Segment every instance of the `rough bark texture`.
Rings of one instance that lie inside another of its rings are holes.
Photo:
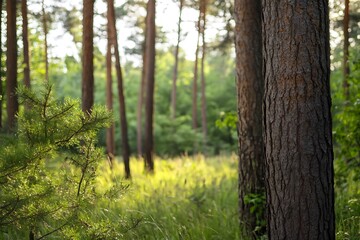
[[[184,0],[180,0],[179,11],[178,27],[177,34],[177,44],[175,48],[175,54],[174,52],[175,60],[173,71],[173,81],[171,99],[171,118],[173,118],[173,120],[176,116],[176,103],[177,97],[176,99],[177,85],[178,72],[179,52],[179,47],[181,39],[181,26],[182,16],[183,4]]]
[[[82,108],[84,112],[91,112],[91,108],[93,107],[94,99],[94,73],[93,56],[94,58],[93,49],[93,26],[94,4],[94,0],[83,0],[83,44],[82,59],[83,63],[82,78]]]
[[[45,66],[45,80],[48,84],[49,80],[49,69],[48,52],[48,44],[47,40],[48,30],[47,21],[47,17],[45,9],[45,5],[44,0],[42,2],[42,15],[43,19],[42,19],[44,34],[44,48]]]
[[[201,31],[202,35],[202,48],[201,69],[201,110],[202,122],[203,142],[203,151],[205,154],[205,148],[207,140],[207,129],[206,108],[206,91],[205,72],[204,68],[205,66],[205,62],[206,44],[205,39],[206,19],[206,10],[207,0],[201,0],[200,13],[201,11],[202,21]]]
[[[107,78],[106,83],[106,103],[107,109],[112,111],[113,109],[113,99],[112,84],[113,80],[112,75],[112,45],[113,41],[112,37],[113,35],[111,31],[111,22],[112,22],[110,10],[111,10],[109,6],[112,2],[108,1],[107,18],[107,28],[108,40],[107,44],[106,63],[106,74]],[[111,163],[115,154],[115,142],[114,138],[115,134],[115,126],[113,122],[110,127],[106,130],[106,150]]]
[[[263,44],[265,88],[264,103],[265,125],[264,134],[266,161],[266,180],[268,213],[267,215],[269,239],[318,239],[335,239],[333,172],[332,126],[330,113],[331,103],[329,80],[330,71],[328,1],[322,0],[292,1],[280,0],[276,1],[264,0],[263,5]]]
[[[349,85],[348,78],[350,73],[349,60],[349,0],[345,0],[344,16],[343,21],[343,31],[344,37],[343,56],[343,85],[345,100],[349,100]]]
[[[145,60],[146,68],[145,66],[146,72],[146,92],[145,121],[145,150],[144,154],[145,160],[145,170],[150,173],[154,171],[153,150],[154,143],[153,142],[153,122],[154,100],[154,93],[155,71],[155,36],[156,32],[155,27],[155,0],[149,0],[148,3],[147,21],[146,46],[146,62]]]
[[[28,28],[27,5],[27,0],[22,0],[21,4],[22,16],[22,24],[23,22],[22,31],[23,49],[24,61],[23,59],[24,69],[24,85],[29,88],[30,88],[30,69],[29,50],[28,32]]]
[[[201,14],[199,11],[199,15],[197,25],[198,35],[196,48],[195,53],[194,73],[193,79],[192,94],[192,125],[193,129],[197,129],[198,127],[198,122],[197,107],[197,103],[198,83],[198,59],[199,51],[200,31]]]
[[[13,131],[16,124],[15,123],[16,119],[16,115],[18,111],[18,98],[16,93],[17,83],[17,48],[16,25],[16,1],[11,0],[7,0],[7,6],[6,4],[7,12],[7,40],[6,47],[7,45],[7,50],[6,69],[7,67],[6,76],[6,82],[7,104],[7,113],[8,117],[7,122],[7,126],[10,131]]]
[[[235,42],[237,65],[237,94],[238,116],[239,120],[238,125],[239,155],[239,214],[241,225],[247,230],[245,234],[249,235],[253,233],[257,225],[257,221],[263,220],[255,217],[262,218],[266,216],[258,216],[250,211],[251,204],[245,203],[244,198],[250,194],[264,194],[264,167],[265,163],[264,156],[263,132],[262,103],[264,83],[262,73],[262,45],[261,4],[261,0],[235,0],[235,19],[236,23],[235,36]]]
[[[115,67],[117,75],[118,90],[120,119],[121,129],[122,148],[122,152],[125,170],[125,178],[131,178],[130,165],[129,158],[130,160],[130,149],[128,139],[128,135],[126,115],[126,109],[124,93],[122,72],[121,68],[119,51],[117,39],[116,21],[115,18],[114,0],[108,0],[108,7],[110,8],[109,12],[111,21],[111,26],[112,40],[114,48],[115,62]]]

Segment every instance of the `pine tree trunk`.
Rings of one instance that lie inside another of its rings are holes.
[[[11,0],[7,0],[6,9],[7,7],[7,44],[6,42],[7,49],[6,70],[7,68],[6,75],[6,82],[7,104],[7,113],[8,117],[7,122],[7,126],[9,131],[13,131],[16,125],[16,115],[18,111],[18,98],[16,93],[17,83],[17,45],[16,22],[16,1]]]
[[[106,74],[107,78],[106,83],[106,105],[108,110],[112,111],[113,109],[113,102],[112,81],[113,83],[112,74],[112,48],[113,38],[112,40],[113,35],[111,31],[111,16],[109,4],[111,4],[109,0],[108,4],[107,15],[107,30],[108,40],[107,44],[106,63]],[[110,127],[106,130],[106,148],[108,156],[111,162],[112,162],[113,159],[115,154],[115,142],[114,138],[115,132],[115,127],[113,122]]]
[[[145,118],[145,154],[144,152],[145,160],[145,170],[151,173],[154,171],[153,150],[154,145],[153,132],[153,123],[154,101],[154,93],[155,71],[155,36],[156,32],[155,27],[155,0],[149,0],[148,3],[147,21],[146,46],[146,60],[145,62],[146,66],[145,70],[146,76],[146,95]]]
[[[94,70],[93,59],[94,55],[93,50],[93,26],[94,4],[94,0],[83,0],[83,43],[82,60],[83,64],[82,75],[82,108],[84,112],[90,113],[94,103]]]
[[[44,39],[44,48],[45,66],[45,80],[47,84],[49,81],[49,69],[48,52],[48,43],[47,39],[48,31],[47,22],[47,18],[45,8],[44,0],[42,0],[42,11],[43,21]]]
[[[265,86],[264,103],[265,125],[264,134],[266,161],[266,177],[267,203],[268,209],[267,218],[269,239],[300,239],[335,239],[334,202],[334,186],[332,133],[331,112],[331,101],[329,81],[330,71],[330,62],[328,1],[319,0],[297,1],[288,1],[284,0],[272,1],[265,0],[263,4],[263,35]]]
[[[201,3],[202,5],[200,9],[201,9],[202,15],[202,24],[201,28],[202,38],[202,48],[201,69],[201,110],[202,122],[203,142],[203,151],[205,154],[205,150],[207,139],[207,129],[206,108],[206,89],[205,74],[204,65],[205,61],[206,45],[205,39],[206,19],[206,10],[207,0],[202,0]]]
[[[251,212],[252,205],[243,200],[251,194],[264,194],[264,153],[262,117],[262,102],[264,83],[262,73],[262,49],[261,0],[235,0],[235,17],[236,25],[235,42],[237,65],[237,98],[238,116],[239,120],[238,125],[239,155],[239,213],[241,225],[246,228],[246,235],[251,235],[256,236],[255,229],[260,221],[265,217],[263,214],[257,215]]]
[[[195,54],[194,73],[193,79],[192,96],[192,125],[193,129],[197,129],[198,127],[198,122],[197,103],[198,83],[198,60],[199,50],[199,46],[201,31],[200,29],[201,25],[201,13],[199,10],[199,15],[197,25],[198,34],[197,41],[196,49]]]
[[[179,52],[179,47],[181,39],[181,27],[183,4],[184,0],[180,0],[179,11],[178,27],[177,36],[178,36],[177,40],[177,44],[175,48],[175,54],[174,52],[175,60],[173,71],[173,82],[171,98],[171,118],[174,119],[175,119],[176,115],[176,103],[177,97],[176,99],[177,85],[178,72]]]
[[[111,30],[114,47],[115,61],[115,67],[117,75],[118,88],[120,120],[121,125],[122,147],[122,152],[125,169],[125,176],[127,179],[131,178],[130,165],[130,149],[128,139],[128,133],[126,115],[126,109],[124,93],[122,72],[121,68],[119,51],[117,39],[116,21],[115,18],[114,0],[108,0],[108,7],[110,8],[109,12],[109,16],[111,24]]]
[[[23,62],[24,66],[24,85],[29,88],[30,88],[30,69],[29,50],[28,32],[28,28],[27,5],[27,0],[22,0],[21,4],[22,14],[22,18],[23,24],[22,29],[23,49],[24,58]]]
[[[345,5],[343,23],[344,40],[343,53],[343,85],[345,100],[347,100],[348,101],[350,96],[349,91],[349,85],[348,78],[350,73],[349,60],[349,0],[345,0]]]

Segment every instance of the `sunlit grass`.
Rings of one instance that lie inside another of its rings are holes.
[[[124,233],[124,239],[239,239],[239,231],[237,211],[237,165],[235,156],[205,159],[201,156],[185,157],[169,160],[161,159],[155,159],[156,171],[154,175],[144,175],[143,161],[136,159],[131,160],[132,179],[128,191],[119,201],[107,204],[115,216],[121,216],[134,222],[135,227]],[[123,164],[114,164],[113,173],[109,172],[108,177],[116,178],[123,174]],[[111,182],[103,176],[98,180],[103,184]]]

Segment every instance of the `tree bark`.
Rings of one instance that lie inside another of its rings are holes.
[[[113,80],[112,75],[112,52],[113,34],[111,30],[111,24],[112,22],[110,10],[111,10],[110,6],[111,2],[109,1],[108,0],[107,19],[107,28],[108,40],[107,44],[106,63],[106,74],[107,78],[106,83],[106,105],[108,110],[112,111],[113,109],[113,99],[112,84]],[[113,122],[110,127],[106,129],[106,148],[108,156],[111,162],[111,164],[115,154],[115,142],[114,138],[115,132],[115,127]]]
[[[94,103],[94,72],[93,59],[94,55],[93,50],[93,26],[94,4],[94,0],[83,0],[83,44],[82,59],[83,63],[82,82],[82,108],[84,112],[90,113]]]
[[[179,47],[181,40],[181,29],[182,13],[184,0],[178,0],[180,1],[179,10],[178,26],[177,35],[177,44],[175,48],[175,54],[174,52],[175,60],[173,71],[173,82],[171,98],[171,118],[174,119],[175,119],[176,115],[176,103],[177,97],[176,99],[177,85],[178,72],[179,52]]]
[[[130,160],[130,149],[128,141],[128,135],[126,115],[126,109],[124,93],[122,72],[121,68],[119,51],[117,39],[116,21],[115,18],[114,0],[108,0],[109,14],[111,22],[111,30],[114,48],[115,60],[116,62],[115,67],[117,75],[118,88],[119,102],[119,107],[121,128],[122,146],[122,152],[125,170],[125,176],[127,179],[131,178],[130,165],[129,158]]]
[[[345,100],[348,101],[350,96],[349,91],[349,85],[348,78],[350,73],[349,60],[349,0],[345,0],[344,16],[343,21],[344,42],[343,51],[343,85]]]
[[[6,73],[6,77],[7,83],[6,81],[7,103],[7,113],[8,117],[7,122],[8,130],[13,131],[16,125],[16,115],[18,111],[18,98],[16,93],[17,83],[17,45],[16,22],[16,1],[11,0],[7,0],[6,9],[7,7],[7,44],[6,42],[7,50],[6,69],[7,69]]]
[[[154,144],[153,133],[153,123],[154,101],[154,93],[155,71],[155,39],[156,35],[155,24],[155,0],[149,0],[148,3],[147,20],[146,27],[147,31],[146,36],[146,62],[145,60],[146,68],[146,92],[145,121],[145,151],[144,155],[145,159],[145,170],[150,173],[154,172],[153,149]]]
[[[206,91],[205,72],[204,68],[205,66],[205,62],[206,44],[205,39],[206,19],[206,10],[207,0],[201,0],[202,7],[201,5],[200,9],[202,13],[202,24],[201,28],[202,38],[202,48],[201,69],[201,110],[202,122],[203,142],[203,151],[205,154],[205,150],[207,139],[207,129],[206,108]]]
[[[330,61],[328,1],[321,0],[295,1],[274,1],[264,0],[263,5],[263,45],[265,88],[264,101],[265,126],[264,134],[266,161],[266,182],[268,211],[267,216],[269,239],[335,239],[333,171],[333,157],[330,86],[329,82],[330,70]]]
[[[47,84],[49,81],[49,69],[48,52],[48,44],[47,37],[48,33],[47,18],[45,9],[45,5],[44,0],[42,0],[42,12],[43,20],[42,18],[43,23],[44,37],[44,48],[45,66],[45,80]]]
[[[27,6],[27,0],[22,0],[21,4],[22,14],[22,20],[23,24],[22,29],[23,49],[24,58],[23,62],[24,66],[24,85],[29,88],[30,88],[30,69],[29,50],[28,31],[28,22],[27,11],[28,13]]]
[[[250,210],[252,205],[248,203],[244,200],[249,194],[264,195],[264,153],[262,117],[262,100],[264,88],[264,82],[262,74],[262,49],[261,0],[235,0],[235,12],[236,30],[235,37],[237,80],[237,95],[238,121],[239,159],[238,171],[239,177],[239,214],[241,226],[245,228],[246,235],[252,235],[256,237],[255,229],[260,221],[265,217],[263,214],[257,215]]]
[[[193,129],[197,129],[198,127],[198,122],[197,107],[197,103],[198,83],[198,65],[199,45],[201,32],[200,27],[201,29],[201,13],[199,10],[199,15],[197,25],[198,34],[197,41],[196,49],[195,54],[194,73],[193,79],[192,96],[192,125]]]

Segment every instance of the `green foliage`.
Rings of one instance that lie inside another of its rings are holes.
[[[38,94],[22,87],[18,92],[25,107],[18,115],[18,130],[15,136],[7,136],[1,141],[0,162],[0,229],[4,239],[22,239],[30,233],[39,238],[51,235],[68,239],[98,239],[106,237],[119,237],[121,233],[111,230],[116,225],[112,224],[101,225],[108,220],[106,215],[93,221],[94,212],[88,210],[96,207],[100,199],[111,201],[106,192],[99,192],[96,186],[96,175],[98,171],[100,161],[104,158],[102,150],[96,147],[96,135],[99,130],[109,125],[111,120],[111,114],[102,107],[94,107],[91,114],[86,114],[81,111],[80,104],[77,100],[66,99],[62,102],[56,101],[52,95],[51,87],[45,87]]]
[[[347,102],[343,102],[336,106],[338,111],[334,118],[335,126],[334,130],[335,146],[335,153],[339,162],[335,170],[338,177],[336,179],[338,184],[345,184],[350,171],[355,171],[354,180],[359,181],[360,179],[360,107],[360,60],[354,63],[351,75],[348,80],[350,84],[350,98]]]
[[[256,227],[254,230],[254,234],[257,235],[263,235],[265,231],[266,227],[266,222],[264,217],[265,215],[265,209],[266,203],[265,190],[264,190],[260,193],[251,193],[244,196],[244,202],[245,204],[250,206],[250,213],[255,215],[256,217]]]
[[[118,205],[113,205],[112,212],[129,218],[142,219],[136,227],[125,234],[123,239],[220,239],[241,239],[237,213],[238,202],[237,197],[237,175],[236,171],[237,159],[236,155],[229,157],[205,158],[199,154],[193,157],[184,157],[173,159],[156,159],[156,175],[143,175],[143,161],[132,159],[132,172],[133,180],[129,191]],[[123,168],[122,164],[114,167],[115,171]]]

